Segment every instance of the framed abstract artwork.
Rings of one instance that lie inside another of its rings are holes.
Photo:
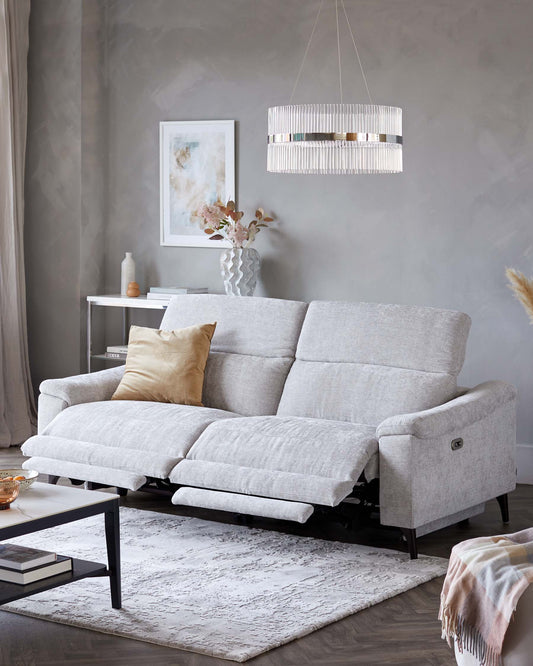
[[[226,202],[230,199],[235,200],[235,143],[234,132],[235,120],[227,121],[176,121],[160,123],[160,205],[161,245],[168,246],[213,247],[228,247],[227,241],[210,241],[199,223],[197,212],[203,203],[213,203],[218,200]]]

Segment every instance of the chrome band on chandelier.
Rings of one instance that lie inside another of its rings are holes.
[[[328,141],[340,142],[341,141],[363,143],[378,143],[403,144],[403,137],[399,135],[376,133],[348,132],[349,133],[324,132],[302,132],[300,133],[277,133],[268,135],[268,144],[285,144],[297,142],[305,142]]]

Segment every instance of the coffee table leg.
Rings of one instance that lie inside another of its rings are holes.
[[[105,527],[108,561],[112,607],[116,609],[121,609],[121,582],[120,559],[120,540],[119,517],[119,503],[118,498],[114,503],[113,509],[105,512]]]

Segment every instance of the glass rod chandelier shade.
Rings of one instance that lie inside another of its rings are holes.
[[[267,171],[279,173],[322,174],[389,174],[402,172],[402,109],[395,107],[366,104],[306,104],[271,107],[268,112],[268,130]]]
[[[344,0],[335,0],[340,104],[309,104],[293,105],[292,101],[319,19],[325,0],[321,0],[319,8],[291,95],[289,105],[272,107],[268,111],[267,171],[281,173],[320,174],[390,174],[402,172],[402,110],[396,107],[377,105],[373,103],[369,88],[345,5]],[[370,104],[343,104],[343,94],[339,21],[339,4],[344,14]]]

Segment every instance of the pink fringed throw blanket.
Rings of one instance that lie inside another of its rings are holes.
[[[479,660],[481,666],[500,666],[503,643],[508,626],[521,595],[533,580],[533,529],[527,529],[515,534],[475,538],[463,542],[453,547],[441,598],[439,617],[442,622],[442,636],[452,646],[452,638],[456,639],[460,652],[465,648]]]

